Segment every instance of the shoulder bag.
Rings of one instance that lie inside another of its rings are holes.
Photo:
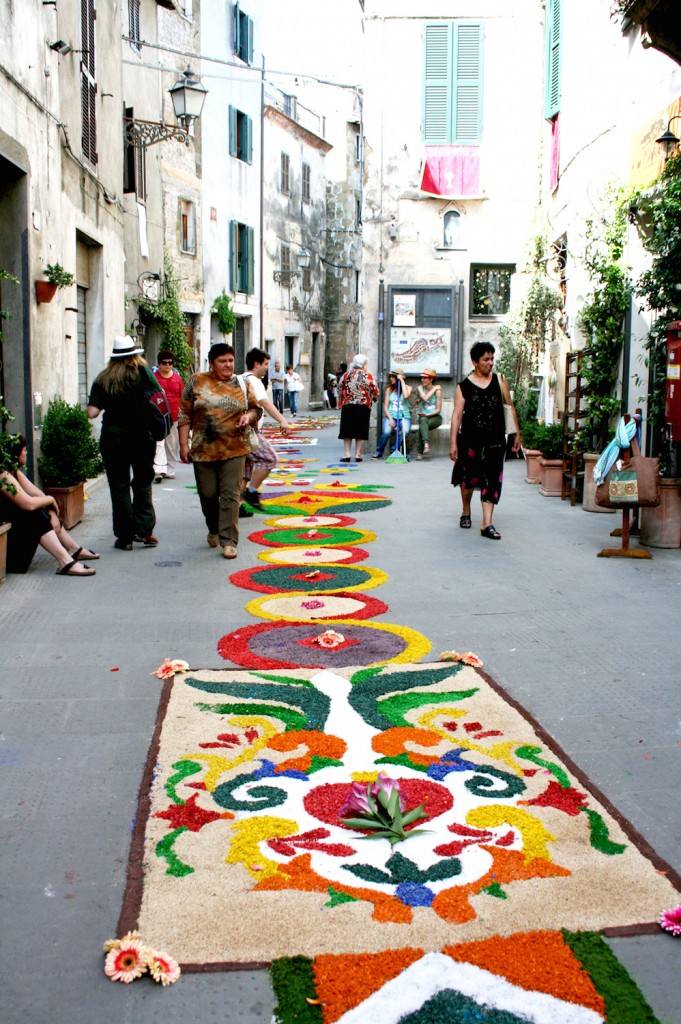
[[[249,425],[244,428],[244,435],[246,443],[251,454],[259,450],[259,441],[257,431]],[[236,375],[242,391],[244,400],[244,412],[247,413],[249,412],[246,383],[241,375]]]
[[[659,458],[649,458],[641,455],[638,443],[635,437],[631,439],[631,459],[622,462],[618,460],[609,472],[603,482],[597,487],[595,501],[598,506],[609,508],[629,508],[637,506],[652,507],[659,505],[661,500],[659,478]]]
[[[162,441],[168,436],[172,427],[172,420],[170,410],[165,393],[152,373],[145,367],[148,385],[144,392],[144,402],[146,425],[153,440],[157,442]]]
[[[505,432],[507,435],[517,433],[517,430],[512,406],[506,403],[504,399],[504,394],[502,386],[502,378],[500,374],[497,375],[502,398],[504,416]]]

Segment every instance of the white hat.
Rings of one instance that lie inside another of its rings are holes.
[[[113,350],[109,358],[123,358],[139,354],[144,354],[144,349],[136,346],[135,342],[131,336],[115,336],[113,342]]]

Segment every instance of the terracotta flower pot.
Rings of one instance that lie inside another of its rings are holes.
[[[58,286],[52,282],[40,280],[36,280],[35,284],[36,296],[38,303],[48,303],[52,301],[57,291]]]
[[[7,545],[8,541],[7,534],[11,526],[11,523],[0,523],[0,583],[4,582],[6,575],[7,553]]]
[[[660,478],[661,501],[658,507],[642,507],[640,514],[640,543],[646,546],[665,548],[681,548],[681,478]]]
[[[603,507],[596,504],[596,485],[593,479],[593,469],[600,456],[594,453],[587,453],[583,455],[585,466],[584,478],[583,501],[582,506],[585,511],[601,513],[612,513],[616,510]]]
[[[526,471],[525,482],[531,484],[536,484],[540,483],[541,473],[539,462],[541,455],[540,451],[531,449],[523,449],[526,463]]]
[[[59,510],[58,514],[62,524],[68,531],[84,518],[84,483],[83,482],[67,487],[44,487],[44,493],[55,497]]]
[[[562,492],[563,464],[563,459],[545,459],[542,455],[539,460],[541,471],[541,479],[539,493],[543,496],[551,496],[562,497]]]

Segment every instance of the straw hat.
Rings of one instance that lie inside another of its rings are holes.
[[[437,377],[437,372],[431,368],[426,368],[420,371],[420,376],[426,376],[436,380]]]
[[[144,349],[136,345],[132,337],[128,336],[115,336],[113,342],[113,350],[110,355],[110,358],[125,358],[133,355],[144,354]]]

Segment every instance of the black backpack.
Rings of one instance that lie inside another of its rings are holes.
[[[172,427],[172,420],[166,396],[153,373],[147,369],[150,386],[144,390],[144,402],[146,422],[149,432],[154,441],[158,442],[164,440],[168,435]]]

